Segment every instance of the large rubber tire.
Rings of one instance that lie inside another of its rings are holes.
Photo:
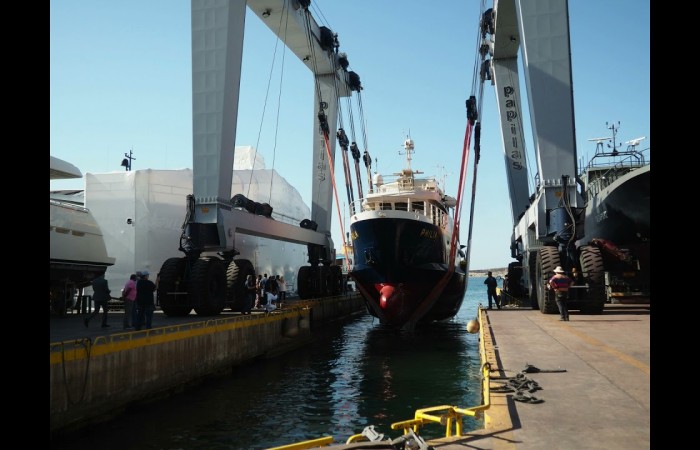
[[[536,252],[530,252],[528,260],[529,273],[528,273],[530,284],[529,295],[531,308],[535,310],[539,309],[537,284],[537,259]]]
[[[313,289],[311,275],[311,266],[302,266],[299,268],[297,280],[298,284],[297,286],[298,294],[300,299],[307,299],[312,298]]]
[[[581,267],[583,277],[589,287],[587,293],[589,298],[585,306],[581,307],[581,313],[588,314],[602,314],[605,304],[606,298],[603,257],[598,246],[584,246],[579,249],[579,260]]]
[[[247,276],[250,275],[255,279],[255,272],[252,262],[246,259],[233,259],[228,265],[226,273],[226,293],[227,303],[232,311],[241,311],[248,294],[248,291],[245,285]]]
[[[215,257],[200,257],[194,264],[191,271],[188,286],[189,297],[197,315],[207,316],[218,315],[224,309],[226,300],[226,274],[223,261]]]
[[[313,296],[316,298],[325,297],[330,295],[330,283],[331,279],[330,276],[331,272],[329,266],[319,265],[316,272],[316,288]],[[312,275],[314,272],[312,270]]]
[[[331,265],[329,268],[329,277],[328,287],[329,295],[334,296],[341,295],[343,291],[343,276],[341,267],[336,265]]]
[[[186,258],[170,258],[165,261],[161,267],[157,293],[158,302],[163,313],[171,317],[180,317],[189,315],[192,308],[189,297],[189,295],[167,295],[171,292],[186,292],[186,287],[185,278]]]
[[[508,278],[507,289],[508,293],[513,297],[520,299],[525,295],[524,291],[520,282],[523,272],[522,263],[517,261],[508,264],[507,274]]]
[[[546,283],[549,278],[554,275],[554,269],[561,264],[557,247],[547,246],[539,249],[537,261],[537,279],[536,279],[538,295],[538,303],[540,307],[540,311],[544,314],[558,314],[559,310],[555,300],[553,291],[545,289]]]

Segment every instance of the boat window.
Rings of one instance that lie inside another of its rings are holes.
[[[417,211],[423,213],[424,211],[424,203],[422,202],[412,202],[411,205],[411,207],[413,211]]]
[[[395,209],[398,210],[402,211],[406,211],[408,210],[408,206],[407,202],[397,202],[395,205]]]
[[[383,210],[392,210],[392,204],[390,203],[384,202],[380,202],[380,209]]]

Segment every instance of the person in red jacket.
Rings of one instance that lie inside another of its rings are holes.
[[[556,302],[560,312],[560,321],[569,321],[569,315],[567,306],[568,294],[569,289],[573,283],[573,280],[567,276],[561,266],[558,266],[554,269],[555,275],[550,278],[547,284],[547,289],[554,290]]]

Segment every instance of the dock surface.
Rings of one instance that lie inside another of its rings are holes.
[[[432,446],[443,449],[473,448],[478,449],[646,449],[650,448],[650,304],[607,304],[602,315],[584,315],[572,310],[569,322],[559,321],[559,315],[546,315],[528,308],[506,308],[486,311],[484,327],[488,358],[492,364],[491,389],[510,384],[508,377],[514,377],[530,365],[542,371],[522,374],[537,383],[541,389],[525,393],[543,402],[537,403],[514,401],[515,392],[505,393],[491,392],[492,407],[486,411],[485,429],[465,437],[445,439]],[[544,372],[563,368],[566,372]]]

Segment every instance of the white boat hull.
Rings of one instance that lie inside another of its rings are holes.
[[[108,256],[102,234],[96,221],[88,209],[75,205],[50,200],[50,274],[52,286],[62,286],[66,284],[72,284],[77,288],[87,286],[98,275],[104,273],[108,266],[114,264],[115,259]]]

